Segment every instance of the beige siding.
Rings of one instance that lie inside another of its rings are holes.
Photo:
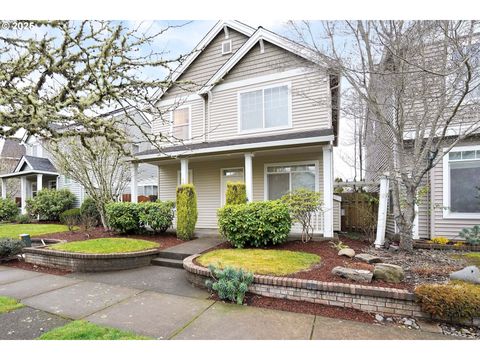
[[[191,161],[188,168],[192,170],[193,182],[197,191],[197,195],[199,215],[197,224],[197,228],[217,228],[216,212],[221,205],[221,168],[244,167],[244,160],[240,158],[239,159],[208,161]],[[320,153],[310,153],[287,155],[282,155],[281,158],[273,155],[264,156],[260,155],[256,155],[253,159],[253,201],[265,200],[264,173],[264,164],[303,161],[319,161],[319,167],[318,168],[319,188],[321,192],[323,188],[323,179],[322,154]],[[179,163],[171,165],[160,165],[159,178],[160,200],[174,200],[177,183],[178,173],[180,167]],[[322,229],[321,219],[319,219],[319,228]]]
[[[341,231],[341,201],[338,201],[334,199],[333,206],[334,204],[333,210],[334,214],[333,215],[333,227],[334,231]]]

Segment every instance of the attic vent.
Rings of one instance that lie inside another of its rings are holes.
[[[232,42],[231,40],[227,40],[222,42],[221,51],[222,49],[222,55],[228,54],[232,52]]]

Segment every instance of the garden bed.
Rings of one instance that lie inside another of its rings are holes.
[[[440,244],[430,243],[426,241],[415,241],[414,244],[414,248],[417,249],[422,249],[441,250],[464,251],[480,251],[480,245],[469,245],[465,244],[465,243],[460,246],[452,244]]]

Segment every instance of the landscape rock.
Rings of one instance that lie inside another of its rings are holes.
[[[353,249],[349,248],[343,248],[345,249],[341,249],[338,253],[339,256],[346,256],[350,258],[354,257],[355,255],[355,251]]]
[[[377,314],[375,316],[376,321],[381,322],[383,322],[384,321],[384,317],[382,316],[383,315]]]
[[[332,274],[345,278],[361,282],[371,282],[373,275],[373,273],[367,270],[362,270],[347,268],[338,266],[332,269]]]
[[[381,263],[382,261],[382,259],[376,256],[368,254],[369,253],[362,253],[355,255],[355,259],[357,259],[370,264],[377,263]]]
[[[453,280],[459,280],[467,282],[476,284],[480,284],[480,270],[478,267],[474,266],[468,266],[468,267],[450,274],[450,279]]]
[[[402,281],[405,277],[405,273],[402,267],[397,265],[390,264],[384,263],[377,263],[373,271],[373,278],[375,279],[382,280],[388,282],[398,283]]]

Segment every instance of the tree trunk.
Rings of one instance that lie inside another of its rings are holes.
[[[415,211],[416,195],[416,189],[412,186],[408,186],[405,190],[405,198],[400,215],[396,217],[397,224],[399,232],[400,240],[400,250],[408,252],[413,252],[413,228],[414,220],[416,215]]]

